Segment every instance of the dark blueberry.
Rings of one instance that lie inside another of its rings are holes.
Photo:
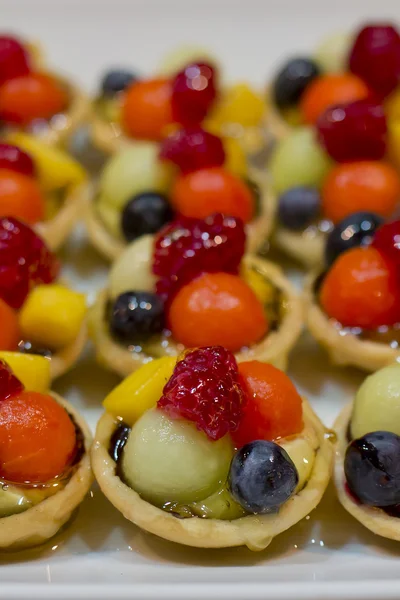
[[[143,235],[156,233],[167,223],[173,219],[174,214],[166,196],[159,193],[150,191],[136,195],[127,202],[122,213],[121,222],[122,231],[127,241],[132,241]]]
[[[365,245],[370,243],[377,228],[382,224],[383,220],[380,216],[374,213],[366,212],[357,212],[345,218],[337,224],[328,236],[325,248],[325,259],[328,266],[332,264],[341,253],[347,250],[361,245]]]
[[[118,463],[121,458],[124,448],[128,440],[131,431],[131,427],[129,427],[125,422],[120,422],[117,427],[114,431],[111,437],[109,447],[109,454],[114,461]]]
[[[400,503],[400,437],[393,433],[385,431],[376,431],[368,434],[351,442],[346,451],[344,463],[345,474],[348,486],[352,494],[364,504],[380,507],[392,506]]]
[[[137,76],[130,71],[125,69],[120,69],[107,72],[103,77],[101,84],[101,91],[103,95],[108,96],[112,96],[119,92],[124,90],[132,83],[137,80]]]
[[[110,324],[110,328],[113,335],[121,341],[129,344],[162,331],[164,327],[164,305],[160,297],[155,294],[148,292],[127,291],[117,297],[111,307]]]
[[[281,109],[289,108],[295,106],[299,101],[304,91],[311,81],[317,77],[320,73],[319,69],[315,62],[308,58],[296,58],[288,61],[278,73],[273,84],[273,98],[276,105]]]
[[[302,230],[315,220],[319,216],[321,203],[320,195],[317,189],[305,187],[295,187],[286,191],[279,197],[278,208],[278,217],[281,224],[285,227],[292,230]]]
[[[247,444],[237,451],[231,462],[228,482],[231,493],[235,500],[247,511],[251,513],[267,513],[278,509],[282,504],[288,500],[293,493],[298,483],[298,473],[294,464],[285,450],[274,442],[259,440]]]

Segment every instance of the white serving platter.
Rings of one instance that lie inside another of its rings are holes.
[[[214,550],[196,550],[171,544],[144,533],[126,521],[94,487],[71,526],[42,550],[0,556],[0,598],[13,600],[146,599],[157,600],[272,599],[359,600],[400,598],[399,544],[382,540],[364,529],[343,510],[330,489],[318,509],[295,527],[274,540],[266,551],[257,554],[244,549]],[[293,54],[308,53],[324,34],[351,27],[367,19],[400,19],[398,0],[338,0],[334,2],[306,0],[145,0],[0,0],[0,30],[11,31],[42,42],[53,64],[72,74],[88,90],[94,90],[101,73],[109,66],[122,65],[136,67],[142,73],[151,72],[169,48],[188,42],[207,46],[219,56],[228,78],[243,78],[264,86],[281,58]],[[344,404],[349,401],[363,378],[360,372],[336,369],[330,366],[324,353],[305,335],[291,358],[290,374],[328,426]],[[94,427],[100,413],[100,401],[119,380],[96,365],[89,349],[75,369],[56,383],[56,390],[74,402]],[[64,251],[66,276],[81,290],[93,295],[104,279],[108,267],[86,243],[83,227],[79,226],[70,244]],[[292,270],[291,275],[299,282],[299,274]]]

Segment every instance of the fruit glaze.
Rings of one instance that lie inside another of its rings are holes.
[[[220,137],[209,132],[199,125],[183,126],[159,143],[148,141],[137,142],[125,147],[112,156],[102,170],[98,182],[93,186],[92,197],[87,206],[86,221],[89,236],[94,246],[109,259],[116,259],[128,243],[146,234],[155,234],[177,215],[194,218],[204,218],[215,212],[219,212],[242,219],[246,225],[248,237],[248,250],[255,252],[265,247],[274,221],[275,203],[266,177],[248,166],[243,151],[235,140],[223,141]]]
[[[177,358],[166,357],[147,363],[123,381],[104,401],[106,412],[99,421],[92,450],[93,471],[103,492],[125,517],[144,529],[171,541],[198,547],[224,547],[246,545],[253,550],[265,549],[274,537],[296,523],[318,505],[330,478],[333,455],[332,436],[328,434],[306,400],[301,398],[290,379],[274,366],[253,360],[238,364],[230,351],[220,346],[209,346],[187,351]]]
[[[303,317],[303,304],[279,268],[271,263],[249,254],[245,255],[245,226],[240,219],[216,213],[204,219],[180,217],[164,227],[157,236],[144,236],[130,244],[115,263],[110,271],[107,288],[99,293],[90,314],[90,328],[99,361],[106,366],[125,376],[150,359],[170,355],[177,356],[186,347],[215,344],[223,345],[236,354],[239,361],[254,357],[285,369],[289,352],[294,345],[302,329]]]
[[[23,132],[8,133],[0,144],[0,217],[14,217],[23,221],[33,227],[53,250],[61,246],[70,234],[82,211],[88,189],[85,171],[78,163],[62,150],[48,145],[41,140]]]
[[[84,347],[86,339],[86,301],[84,295],[73,291],[57,282],[60,265],[57,259],[47,247],[44,241],[26,224],[13,217],[1,217],[0,222],[0,320],[2,324],[0,339],[0,358],[4,358],[4,352],[15,351],[30,354],[41,354],[50,360],[50,367],[52,378],[62,375],[76,360]]]
[[[93,103],[91,131],[94,145],[107,153],[115,152],[128,140],[161,141],[169,132],[181,127],[194,127],[202,124],[207,131],[224,137],[227,145],[236,142],[245,150],[248,157],[255,160],[267,151],[269,142],[265,125],[267,108],[264,98],[245,83],[221,85],[221,70],[215,58],[203,49],[187,47],[175,50],[165,57],[156,74],[149,78],[142,78],[136,73],[125,69],[113,70],[105,74],[102,80],[98,96]]]
[[[287,61],[273,82],[271,92],[276,107],[282,118],[288,119],[293,125],[277,143],[270,160],[270,170],[273,188],[277,198],[277,226],[274,240],[277,246],[307,266],[321,266],[324,259],[324,246],[327,235],[335,226],[344,240],[349,227],[360,228],[374,226],[382,220],[390,218],[398,212],[400,195],[400,123],[399,119],[400,95],[400,35],[394,26],[385,24],[370,24],[349,35],[330,38],[321,46],[312,58],[300,57]]]
[[[13,37],[2,35],[0,39],[0,116],[1,130],[10,130],[21,129],[43,139],[46,143],[57,144],[66,141],[67,137],[86,119],[89,107],[86,97],[68,81],[47,71],[42,57],[36,47],[25,43]]]
[[[400,260],[400,220],[382,224],[373,234],[367,236],[368,244],[346,249],[347,241],[342,239],[340,243],[329,246],[333,261],[327,270],[318,275],[310,277],[306,290],[307,300],[307,325],[312,334],[328,351],[334,363],[345,365],[353,365],[369,371],[374,371],[400,358],[400,284],[398,275]],[[365,241],[365,237],[359,236],[358,243]],[[348,229],[351,238],[352,225]]]
[[[89,490],[92,480],[89,452],[91,436],[88,426],[72,406],[56,394],[49,391],[50,377],[50,363],[45,357],[8,352],[6,361],[0,361],[0,550],[16,550],[40,544],[54,536],[70,518]]]
[[[373,532],[384,537],[400,541],[400,467],[400,365],[394,364],[384,368],[369,376],[359,388],[353,404],[344,408],[334,425],[338,435],[335,472],[335,482],[339,499],[347,511]]]

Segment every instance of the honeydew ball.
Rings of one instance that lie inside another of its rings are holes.
[[[360,387],[355,398],[351,423],[351,434],[353,438],[358,438],[363,436],[368,433],[375,431],[389,431],[400,436],[400,364],[396,363],[380,370],[366,378]]]
[[[314,56],[315,61],[323,73],[343,73],[349,70],[348,61],[351,48],[354,41],[354,34],[343,32],[339,32],[325,38],[319,45],[316,50]]]
[[[195,424],[183,419],[172,419],[159,409],[155,408],[145,412],[133,427],[125,447],[122,460],[122,470],[126,483],[146,500],[158,506],[162,506],[167,502],[190,503],[206,498],[219,489],[222,483],[226,481],[233,452],[232,443],[228,435],[216,441],[211,441],[204,432],[198,430]]]
[[[153,292],[155,291],[156,278],[152,271],[154,236],[150,235],[146,235],[139,238],[127,246],[114,263],[109,274],[109,281],[108,285],[111,298],[115,298],[124,292],[131,290]]]

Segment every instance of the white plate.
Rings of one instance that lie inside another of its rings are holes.
[[[399,554],[400,546],[373,536],[342,510],[331,489],[317,510],[308,518],[275,540],[264,553],[255,553],[242,549],[196,551],[165,542],[142,532],[126,521],[95,488],[68,531],[58,536],[46,551],[11,555],[0,559],[0,599],[108,599],[112,598],[185,599],[225,598],[249,600],[261,598],[297,599],[360,599],[400,597]],[[0,29],[17,32],[42,41],[54,65],[74,74],[85,87],[93,89],[100,74],[109,65],[137,66],[142,73],[154,68],[164,52],[178,43],[189,42],[205,45],[216,52],[230,77],[247,78],[263,86],[282,56],[309,51],[322,35],[331,31],[350,28],[362,19],[396,16],[397,1],[341,0],[330,2],[303,0],[190,1],[54,0],[0,0]],[[330,368],[325,356],[312,341],[305,337],[293,355],[290,373],[327,424],[331,424],[335,415],[351,397],[362,379],[362,374]],[[74,371],[57,383],[56,390],[74,401],[94,427],[100,412],[100,401],[118,380],[96,367],[89,352]],[[104,279],[107,267],[84,242],[82,227],[65,253],[68,274],[78,288],[92,293]]]

